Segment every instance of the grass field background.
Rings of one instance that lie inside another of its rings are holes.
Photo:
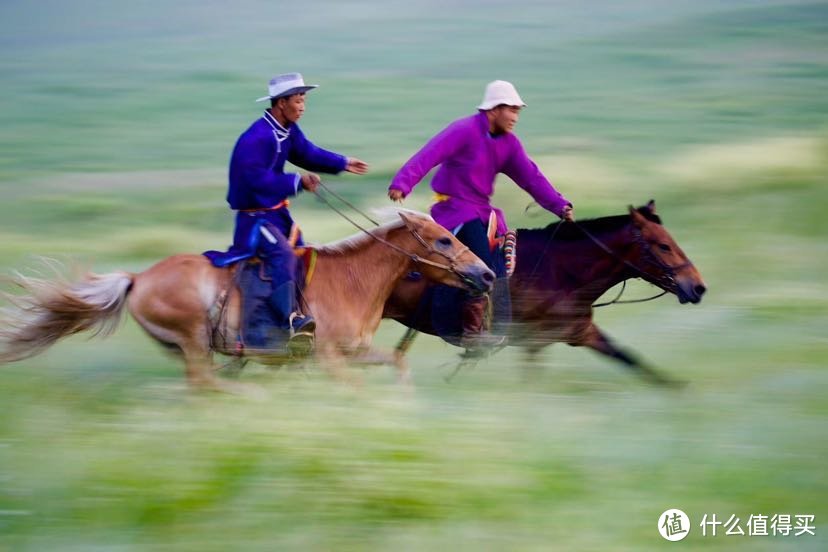
[[[824,550],[828,541],[828,444],[828,283],[828,222],[828,4],[791,1],[599,2],[307,2],[283,6],[269,2],[9,2],[0,3],[0,269],[4,274],[38,265],[39,254],[96,270],[142,270],[169,254],[225,247],[232,233],[232,217],[224,202],[227,158],[238,135],[258,116],[266,81],[274,73],[298,70],[321,87],[310,94],[302,128],[317,144],[369,161],[370,175],[327,178],[328,183],[363,207],[386,206],[384,190],[399,165],[448,121],[473,112],[486,82],[498,78],[514,81],[527,104],[516,132],[547,175],[575,204],[579,217],[611,215],[654,198],[667,227],[704,274],[710,292],[698,306],[680,306],[675,299],[603,309],[595,316],[609,334],[688,386],[679,392],[656,389],[587,351],[555,346],[530,366],[517,349],[505,352],[446,383],[458,350],[431,337],[420,337],[411,354],[416,391],[398,388],[390,368],[366,371],[359,389],[333,383],[318,370],[249,368],[240,378],[264,388],[267,401],[189,392],[179,363],[163,354],[131,320],[108,340],[68,339],[39,357],[0,368],[0,550],[650,550],[668,546],[730,550]],[[703,515],[738,516],[744,529],[750,514],[815,514],[816,536],[702,536],[698,524]],[[309,196],[296,199],[294,212],[310,240],[323,242],[353,233],[352,228]],[[537,227],[552,220],[505,178],[496,193],[512,227]],[[681,545],[664,542],[655,530],[659,513],[681,507],[694,523]],[[376,341],[389,348],[403,332],[398,324],[384,321]],[[406,205],[426,210],[431,193],[423,183]],[[633,282],[629,295],[645,296],[652,288]]]

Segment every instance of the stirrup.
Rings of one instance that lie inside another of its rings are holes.
[[[312,352],[314,345],[314,333],[316,326],[315,322],[313,318],[304,316],[294,311],[290,316],[289,320],[290,332],[290,336],[286,344],[289,355],[294,358],[305,358]]]
[[[313,337],[316,327],[315,320],[311,317],[303,315],[297,312],[292,312],[289,318],[290,340],[297,336],[304,335]]]

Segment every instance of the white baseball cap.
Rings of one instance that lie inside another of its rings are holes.
[[[269,95],[257,99],[256,102],[261,102],[295,94],[304,93],[310,90],[318,87],[318,85],[306,85],[300,73],[286,73],[274,77],[269,81],[268,88]]]
[[[489,110],[500,105],[524,107],[526,106],[512,83],[500,80],[496,80],[489,83],[486,87],[482,103],[478,107],[479,110]]]

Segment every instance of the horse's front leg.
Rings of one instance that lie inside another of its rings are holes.
[[[343,355],[336,343],[328,341],[321,343],[317,342],[315,349],[315,359],[332,378],[340,382],[358,385],[362,382],[357,379],[350,377],[347,370],[347,364]]]
[[[538,360],[540,351],[548,345],[546,344],[539,346],[533,343],[532,345],[523,347],[522,379],[524,383],[537,383],[541,375],[542,367]]]
[[[415,339],[419,335],[418,331],[411,328],[407,328],[405,334],[395,348],[393,354],[393,363],[397,372],[397,379],[398,383],[409,385],[412,383],[410,368],[406,356]]]
[[[632,354],[618,347],[592,322],[589,327],[574,340],[568,343],[573,346],[585,346],[616,360],[620,361],[634,372],[655,384],[677,387],[683,386],[684,382],[667,377],[644,363]]]
[[[408,385],[412,383],[410,372],[404,351],[397,349],[390,351],[369,347],[353,356],[350,360],[354,363],[376,366],[381,365],[393,365],[397,373],[397,382],[401,384]]]

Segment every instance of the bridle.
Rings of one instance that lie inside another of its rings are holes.
[[[425,264],[446,270],[454,273],[460,275],[456,269],[456,262],[457,258],[470,250],[468,246],[463,245],[457,252],[452,255],[443,252],[436,249],[430,244],[414,229],[407,226],[407,228],[413,236],[423,247],[426,251],[428,255],[435,254],[439,255],[445,258],[449,261],[449,265],[443,265],[423,258],[415,254],[409,253],[391,243],[385,243],[411,258],[416,263],[420,263]]]
[[[660,297],[669,292],[675,292],[678,288],[678,284],[675,278],[678,271],[693,265],[689,260],[678,265],[670,265],[661,260],[653,251],[649,243],[645,240],[641,231],[637,226],[633,225],[633,238],[636,244],[641,248],[643,260],[648,264],[656,266],[661,270],[661,274],[655,275],[642,269],[618,255],[602,241],[577,222],[573,222],[579,230],[587,236],[591,241],[608,254],[635,272],[638,276],[653,282],[664,291],[661,293],[645,299],[621,301],[619,300],[625,289],[625,283],[616,298],[609,302],[592,305],[595,307],[601,307],[613,304],[622,304],[646,302]]]
[[[686,262],[676,265],[670,265],[661,260],[654,252],[649,243],[645,240],[641,231],[636,225],[633,229],[633,236],[635,241],[640,247],[643,252],[643,260],[649,264],[657,267],[662,270],[662,275],[652,279],[658,282],[659,287],[669,287],[674,290],[678,285],[675,278],[677,272],[693,265],[689,258]],[[652,275],[641,270],[636,269],[641,273],[652,277]]]

